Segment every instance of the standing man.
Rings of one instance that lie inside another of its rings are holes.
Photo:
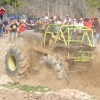
[[[4,25],[1,19],[0,20],[0,38],[2,38]]]
[[[92,29],[93,28],[93,24],[91,20],[90,19],[89,17],[87,20],[87,21],[84,22],[84,26],[88,27],[86,28],[91,28]],[[88,35],[91,42],[92,42],[92,31],[91,30],[87,30]],[[85,36],[85,43],[86,41],[87,42],[87,38]],[[87,43],[86,43],[86,44],[87,44]]]
[[[22,36],[23,34],[23,33],[26,29],[26,23],[23,21],[22,20],[19,26],[19,32]]]
[[[11,29],[11,42],[14,43],[18,35],[18,31],[17,33],[18,29],[18,26],[15,20],[14,19],[10,27]]]
[[[94,41],[95,45],[98,41],[100,46],[100,24],[98,19],[96,18],[95,17],[93,25],[95,29],[96,33],[96,35]]]
[[[27,17],[27,19],[29,24],[32,19],[33,21],[33,17],[31,13],[29,13]]]
[[[70,17],[69,19],[69,15],[66,15],[66,18],[64,20],[64,24],[70,25],[72,20],[71,19]]]
[[[0,18],[3,22],[3,18],[5,13],[5,10],[1,5],[0,10]]]
[[[6,28],[8,24],[8,19],[6,17],[4,21],[3,20],[4,26],[4,33],[8,33],[6,31]]]

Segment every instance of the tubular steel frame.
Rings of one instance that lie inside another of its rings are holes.
[[[61,41],[64,42],[64,43],[66,47],[70,47],[72,42],[77,42],[81,44],[82,44],[85,38],[87,38],[89,44],[87,45],[91,48],[94,48],[94,34],[92,29],[84,26],[77,26],[69,25],[55,24],[49,24],[46,29],[44,35],[44,42],[43,44],[46,49],[46,38],[48,34],[50,34],[55,33],[56,35],[56,37],[53,42],[56,43],[57,41]],[[66,55],[68,59],[72,59],[71,58],[75,60],[73,61],[83,62],[92,61],[90,60],[94,57],[93,56],[94,53],[90,51],[78,51],[78,53],[76,57],[73,57],[72,55],[72,58],[70,54],[69,51],[67,55]],[[74,35],[74,30],[81,31],[82,31],[81,35],[81,39],[80,40],[78,39],[72,39],[73,33]],[[92,35],[92,39],[90,39],[89,34],[91,34],[86,31],[90,31]],[[67,35],[67,40],[65,36],[65,35]]]

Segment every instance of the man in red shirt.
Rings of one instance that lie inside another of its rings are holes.
[[[5,10],[1,5],[0,10],[0,18],[3,22],[3,18],[5,11]]]
[[[26,29],[26,24],[23,20],[19,26],[19,32],[22,36],[23,34],[23,33]]]
[[[84,22],[84,26],[86,26],[88,28],[93,28],[93,23],[92,22],[88,17],[87,21]],[[87,30],[88,35],[91,42],[92,42],[92,34],[91,30]],[[85,41],[84,41],[87,45],[87,38],[85,36]]]
[[[92,28],[93,27],[92,22],[89,18],[85,23],[84,21],[84,26],[89,27],[87,28]]]

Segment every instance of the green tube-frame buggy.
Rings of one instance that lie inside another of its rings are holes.
[[[69,61],[67,62],[71,62],[70,64],[72,65],[72,62],[76,62],[81,63],[81,64],[87,62],[85,63],[89,62],[90,63],[92,61],[94,53],[93,51],[95,47],[94,46],[94,34],[92,29],[84,26],[80,26],[66,25],[55,24],[52,24],[48,25],[46,30],[44,34],[44,38],[43,45],[45,48],[50,48],[57,53],[57,49],[55,50],[53,49],[60,47],[60,49],[62,53],[60,53],[61,56],[62,54],[63,53],[64,53],[63,56],[64,57]],[[63,51],[64,48],[66,52],[63,52]]]

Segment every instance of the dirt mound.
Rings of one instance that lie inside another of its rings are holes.
[[[57,92],[49,91],[51,92],[44,93],[40,92],[32,93],[27,93],[23,91],[19,91],[18,89],[12,89],[12,90],[7,88],[1,87],[0,88],[0,100],[92,100],[93,98],[89,95],[85,93],[81,92],[77,90],[71,89],[70,90],[68,89],[61,90]]]
[[[13,80],[8,77],[7,75],[1,74],[0,77],[0,85],[8,84],[9,82],[13,83]]]
[[[46,93],[39,92],[31,93],[33,92],[28,93],[20,90],[15,86],[16,87],[11,88],[9,84],[8,86],[10,87],[6,87],[6,86],[8,83],[9,82],[13,83],[13,81],[6,75],[0,75],[0,86],[1,84],[0,89],[0,100],[14,100],[12,99],[17,100],[90,100],[94,98],[89,95],[80,91],[73,89],[64,89],[56,92],[52,91],[50,91]],[[48,88],[43,88],[46,89]]]

